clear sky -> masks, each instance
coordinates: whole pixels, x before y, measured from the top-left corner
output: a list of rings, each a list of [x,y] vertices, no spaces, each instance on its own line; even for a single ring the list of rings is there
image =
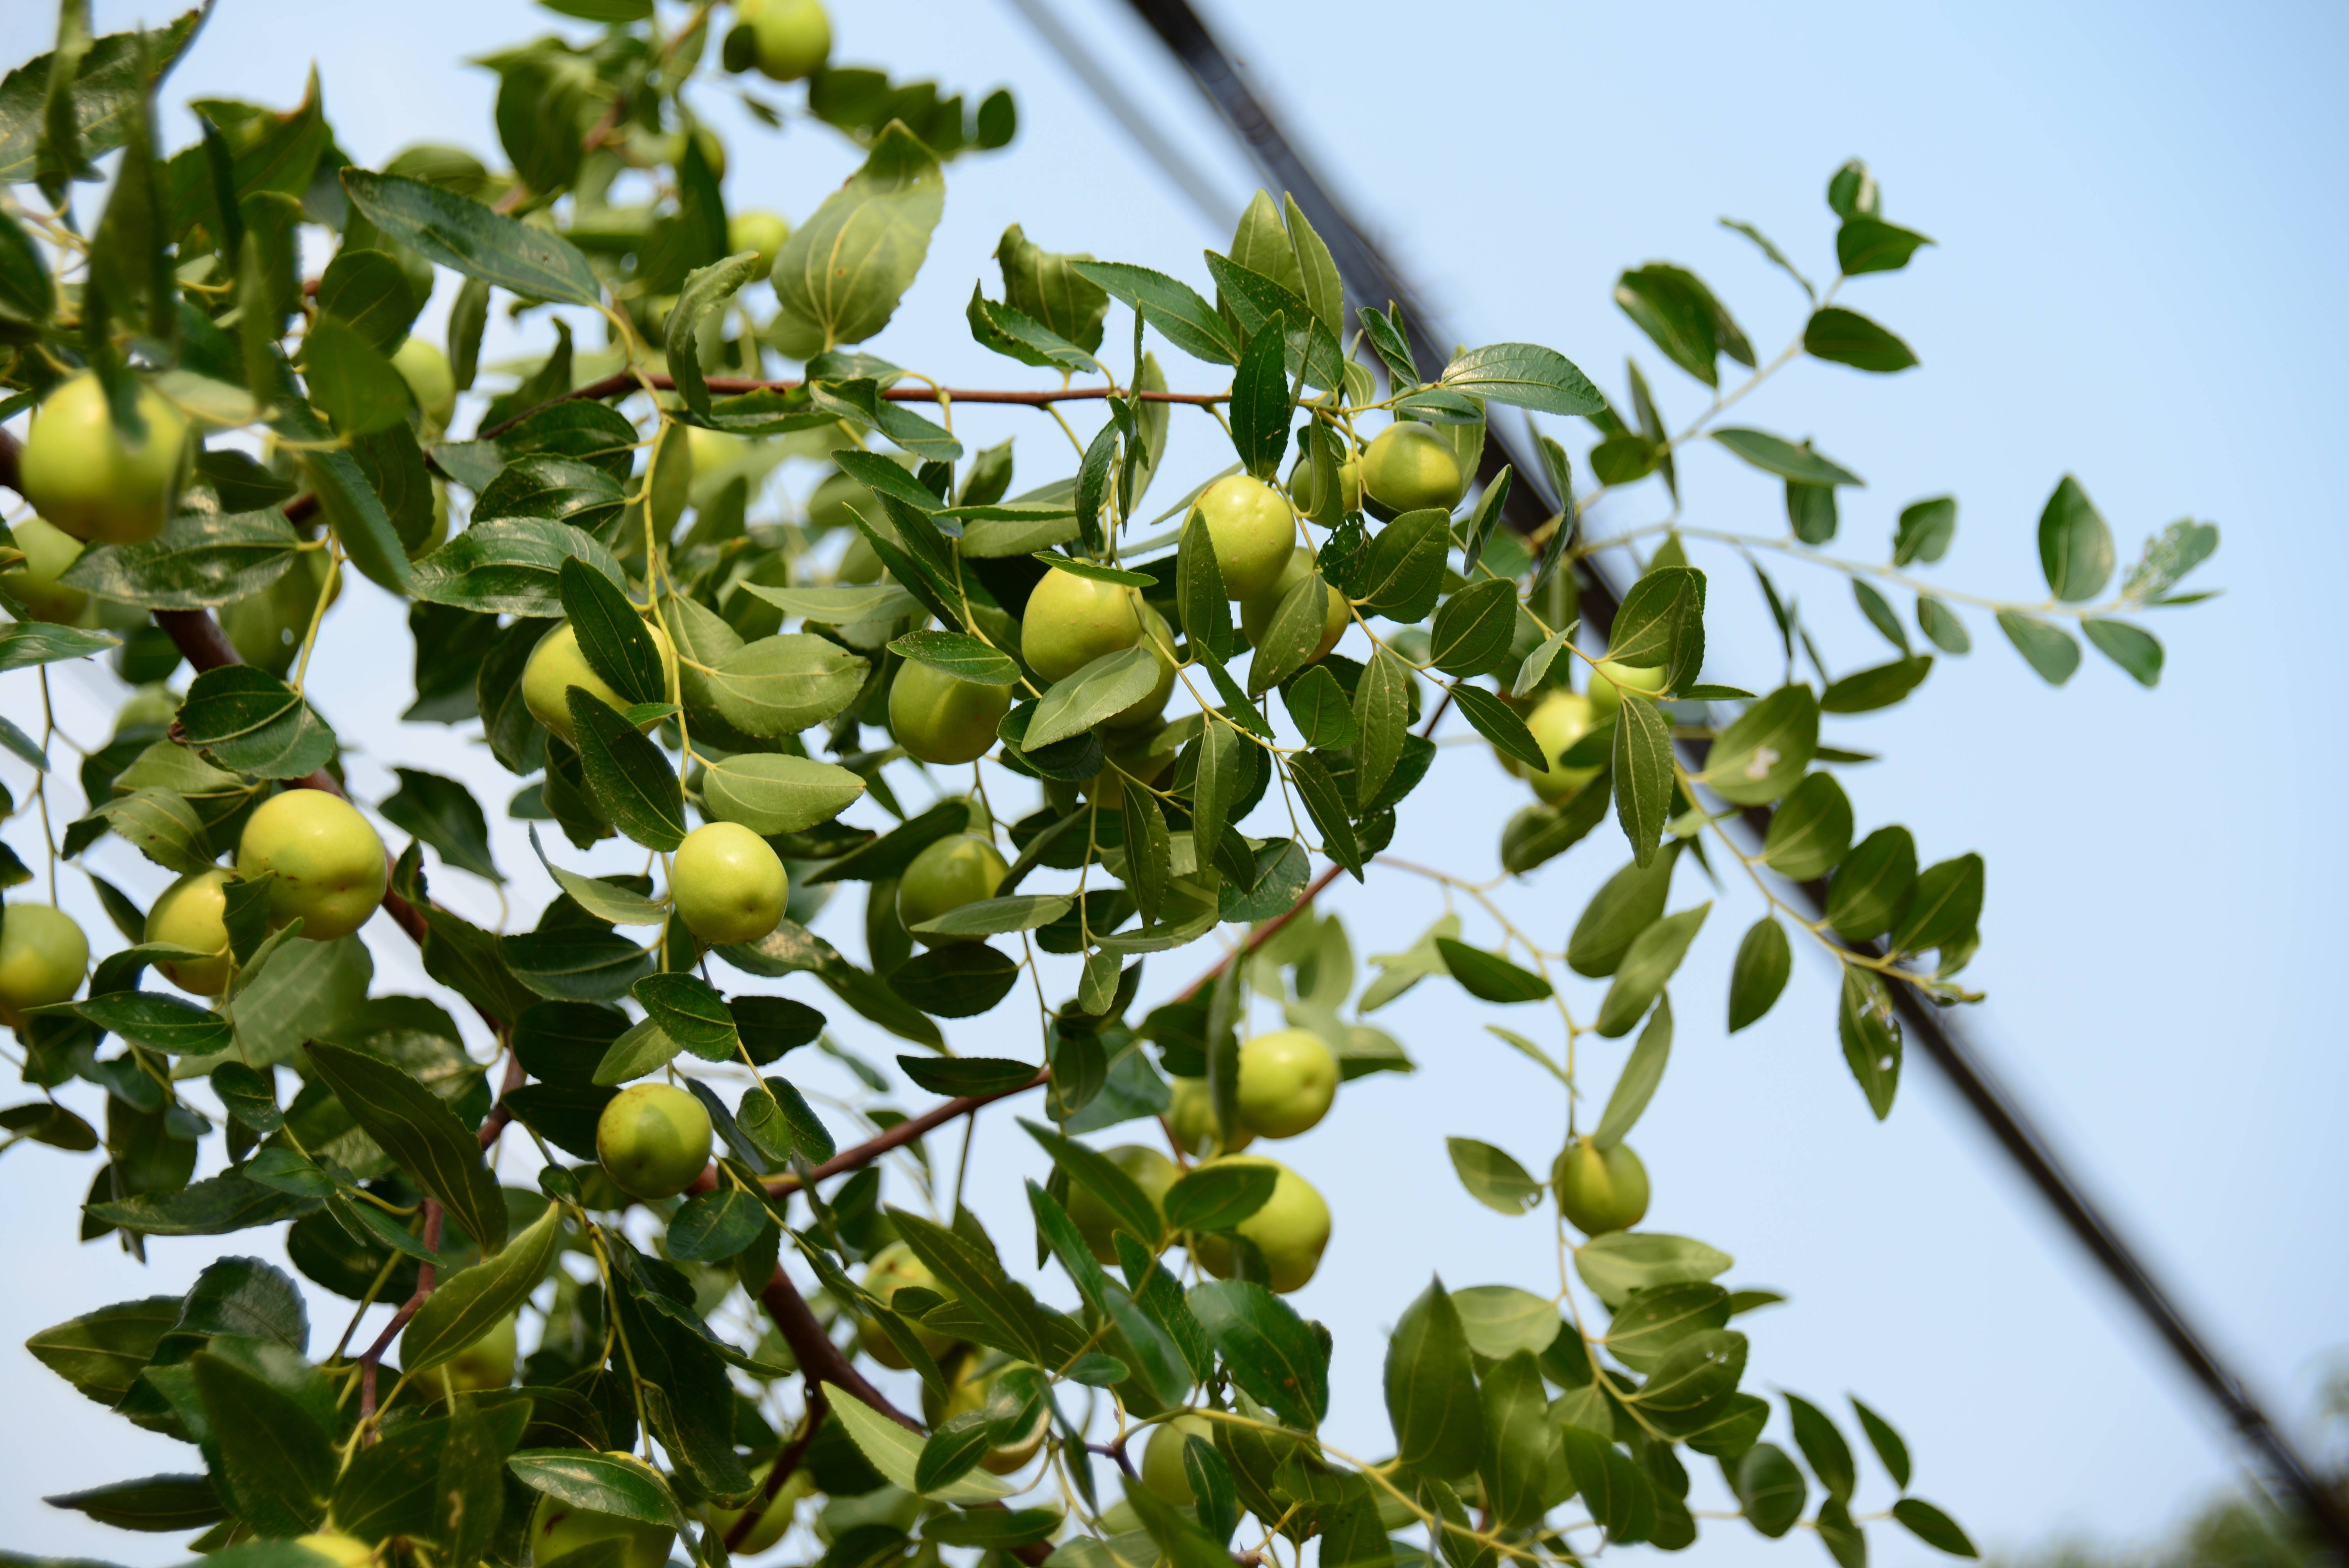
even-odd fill
[[[1869,481],[1845,500],[1843,551],[1880,561],[1900,505],[1944,490],[1961,500],[1958,542],[1935,580],[1993,597],[2035,598],[2037,509],[2062,473],[2077,474],[2132,559],[2144,534],[2187,514],[2221,524],[2218,603],[2159,618],[2171,666],[2150,694],[2092,655],[2067,689],[2044,688],[1979,615],[1972,657],[1943,662],[1918,698],[1834,730],[1887,760],[1845,775],[1864,823],[1907,822],[1928,860],[1979,849],[1991,868],[1973,1028],[2277,1415],[2304,1424],[2315,1382],[2349,1337],[2337,985],[2344,844],[2323,803],[2349,766],[2334,723],[2290,694],[2331,659],[2343,562],[2343,204],[2349,27],[2337,7],[1986,5],[1398,5],[1211,6],[1211,17],[1343,193],[1469,342],[1528,338],[1563,350],[1620,397],[1624,355],[1640,354],[1675,427],[1703,406],[1609,302],[1621,266],[1668,258],[1707,276],[1767,355],[1800,329],[1801,297],[1717,217],[1754,221],[1816,273],[1833,271],[1825,178],[1854,153],[1877,168],[1889,216],[1938,240],[1905,274],[1859,283],[1847,297],[1907,336],[1924,367],[1892,380],[1805,365],[1757,394],[1740,418],[1818,445]],[[2061,1532],[2151,1533],[2236,1471],[2213,1417],[1920,1059],[1888,1124],[1869,1119],[1835,1047],[1831,975],[1808,962],[1764,1025],[1727,1038],[1722,990],[1754,893],[1682,873],[1675,903],[1717,903],[1678,984],[1679,1049],[1638,1140],[1657,1182],[1652,1223],[1735,1253],[1734,1281],[1785,1290],[1791,1305],[1752,1318],[1754,1387],[1864,1398],[1900,1426],[1919,1457],[1917,1485],[1993,1546],[2016,1549]],[[1338,1200],[1330,1262],[1297,1304],[1337,1332],[1332,1441],[1380,1453],[1382,1332],[1425,1278],[1552,1287],[1547,1235],[1471,1203],[1448,1171],[1443,1137],[1473,1135],[1531,1156],[1556,1144],[1556,1093],[1477,1026],[1513,1019],[1430,984],[1381,1015],[1423,1070],[1350,1086],[1332,1119],[1282,1154]],[[840,3],[838,57],[1019,94],[1023,130],[1012,154],[957,162],[927,273],[874,350],[951,381],[1007,383],[1021,372],[969,344],[960,313],[1001,229],[1206,282],[1199,249],[1223,243],[1000,0]],[[159,1240],[146,1269],[71,1235],[88,1162],[29,1146],[0,1163],[0,1233],[15,1287],[0,1295],[0,1545],[147,1564],[178,1558],[174,1537],[124,1537],[39,1505],[40,1495],[191,1461],[80,1400],[17,1348],[33,1329],[97,1304],[186,1286],[213,1244]],[[225,0],[170,91],[291,104],[315,59],[342,144],[365,163],[424,137],[492,149],[490,75],[455,62],[559,24],[519,0],[344,0],[329,7]],[[328,624],[319,691],[370,799],[397,759],[465,777],[490,807],[519,910],[552,892],[499,807],[512,781],[440,727],[392,726],[409,692],[394,606],[361,583]],[[1216,123],[1119,5],[1055,0],[1155,120],[1237,204],[1254,185]],[[1519,789],[1463,746],[1411,803],[1394,853],[1485,876]],[[803,217],[856,160],[822,127],[759,133],[715,90],[707,112],[735,136],[729,200]],[[1765,619],[1734,554],[1695,549],[1713,575],[1711,680],[1766,684]],[[1781,526],[1778,491],[1715,448],[1684,459],[1688,522],[1754,532]],[[1555,943],[1622,852],[1611,830],[1503,897],[1513,915]],[[1337,898],[1361,954],[1396,951],[1442,912],[1435,890],[1398,876]],[[1839,668],[1882,656],[1838,579],[1783,570]],[[1018,1182],[1037,1162],[991,1123],[973,1161],[973,1205],[1022,1238]],[[964,434],[1017,433],[1022,484],[1071,467],[1056,431],[968,411]],[[1226,460],[1203,421],[1180,424],[1163,500]],[[1032,1020],[1012,1007],[956,1037],[970,1053],[1033,1056]],[[45,46],[54,6],[0,0],[11,59]],[[109,683],[77,674],[61,681],[67,725],[88,739]],[[1816,1551],[1707,1525],[1709,1559]],[[377,923],[378,974],[427,986],[403,937]],[[1599,511],[1599,532],[1662,516],[1647,489]],[[100,861],[142,895],[164,880],[117,843]],[[443,872],[435,892],[493,916],[485,887]],[[1878,1531],[1879,1562],[1921,1562],[1925,1548]],[[102,30],[165,7],[98,0]],[[8,676],[0,709],[36,712],[27,676]],[[1189,954],[1148,977],[1160,995],[1194,972]],[[316,1336],[331,1341],[343,1310],[319,1295]],[[824,927],[856,948],[853,904]]]

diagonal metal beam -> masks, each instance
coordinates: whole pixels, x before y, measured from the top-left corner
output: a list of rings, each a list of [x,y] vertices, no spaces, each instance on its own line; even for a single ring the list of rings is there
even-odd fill
[[[2349,1560],[2349,1512],[2188,1315],[2183,1307],[2094,1198],[2013,1085],[2002,1079],[1961,1026],[1908,985],[1889,986],[1909,1037],[1922,1046],[1987,1131],[2234,1429],[2268,1487],[2305,1516],[2314,1534]],[[1290,139],[1268,105],[1247,81],[1188,0],[1127,0],[1132,9],[1169,48],[1273,188],[1288,191],[1332,252],[1350,294],[1360,304],[1390,299],[1403,304],[1415,358],[1427,379],[1434,379],[1450,356],[1449,339],[1397,268],[1381,253]],[[1508,515],[1511,524],[1530,532],[1557,512],[1535,489],[1544,468],[1517,449],[1510,432],[1490,429],[1481,465],[1487,480],[1506,462],[1516,469]],[[1610,625],[1620,597],[1595,562],[1584,562],[1583,617],[1601,632]],[[1758,848],[1769,820],[1766,809],[1748,809],[1739,819],[1751,846]],[[1826,884],[1816,881],[1793,890],[1816,919],[1824,914]]]

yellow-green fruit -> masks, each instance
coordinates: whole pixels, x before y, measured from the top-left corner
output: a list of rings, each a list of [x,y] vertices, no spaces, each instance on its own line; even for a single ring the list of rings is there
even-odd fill
[[[1373,515],[1386,521],[1405,511],[1429,508],[1449,511],[1459,500],[1464,489],[1464,478],[1457,453],[1449,442],[1428,425],[1399,420],[1372,439],[1361,463],[1365,504]]]
[[[1011,688],[962,679],[910,659],[900,666],[891,686],[888,707],[891,731],[908,755],[933,766],[973,762],[992,748],[997,738],[997,726],[1009,708]]]
[[[1251,644],[1259,646],[1283,598],[1314,572],[1317,559],[1311,548],[1297,546],[1269,590],[1241,603],[1241,624]],[[1309,662],[1318,661],[1332,650],[1352,621],[1346,596],[1330,587],[1325,596],[1323,634]]]
[[[238,877],[250,880],[274,872],[270,896],[273,928],[301,917],[303,938],[321,942],[357,931],[382,903],[388,882],[383,841],[361,814],[346,800],[322,790],[290,788],[263,803],[248,820],[240,841],[236,861]]]
[[[1140,1469],[1141,1483],[1152,1493],[1174,1507],[1189,1506],[1196,1500],[1183,1460],[1187,1439],[1195,1436],[1213,1445],[1213,1424],[1203,1417],[1180,1414],[1156,1426],[1147,1439]]]
[[[1662,691],[1667,672],[1661,666],[1634,666],[1606,659],[1595,666],[1588,683],[1588,696],[1592,709],[1591,722],[1594,727],[1614,721],[1619,708],[1623,689],[1651,696]]]
[[[1087,1187],[1072,1184],[1066,1210],[1095,1258],[1104,1264],[1115,1264],[1119,1258],[1113,1237],[1119,1228],[1112,1211]],[[1123,1145],[1102,1151],[1107,1159],[1135,1181],[1155,1208],[1182,1172],[1167,1156],[1147,1146]],[[1155,1237],[1137,1237],[1147,1246]]]
[[[0,1022],[22,1028],[26,1009],[70,1000],[80,985],[88,964],[88,946],[84,934],[73,918],[48,905],[12,903],[0,911]]]
[[[711,474],[740,459],[751,447],[748,438],[728,432],[688,426],[686,438],[692,472],[698,476]],[[750,247],[737,246],[738,250]]]
[[[1548,773],[1526,772],[1535,792],[1543,802],[1556,806],[1569,799],[1601,770],[1599,764],[1564,769],[1557,760],[1593,727],[1593,705],[1585,696],[1556,691],[1545,696],[1526,720],[1527,728],[1551,766]]]
[[[1296,1136],[1317,1125],[1329,1111],[1339,1084],[1337,1058],[1320,1037],[1306,1029],[1288,1028],[1256,1037],[1242,1045],[1239,1054],[1238,1115],[1254,1133],[1272,1140]]]
[[[1289,477],[1290,491],[1299,511],[1309,516],[1317,514],[1319,496],[1314,488],[1314,470],[1310,459],[1301,456],[1292,467]],[[1361,509],[1361,463],[1359,457],[1350,455],[1339,465],[1340,487],[1343,513],[1354,513]]]
[[[375,1553],[367,1543],[348,1535],[336,1532],[303,1534],[295,1539],[295,1543],[326,1557],[339,1568],[367,1568],[375,1562]]]
[[[677,913],[694,935],[709,945],[720,946],[757,941],[773,932],[781,918],[788,895],[788,877],[780,858],[763,839],[741,824],[722,821],[706,824],[688,834],[673,855],[671,880]]]
[[[143,385],[135,397],[135,409],[145,428],[140,439],[127,440],[114,424],[106,394],[96,374],[85,371],[64,381],[36,410],[19,462],[23,494],[41,516],[70,535],[90,542],[131,543],[153,537],[166,520],[183,471],[187,423],[176,407]]]
[[[787,1475],[773,1497],[766,1501],[757,1521],[740,1543],[730,1549],[736,1557],[754,1556],[771,1548],[792,1526],[798,1502],[815,1490],[812,1475],[802,1466]],[[748,1507],[734,1509],[711,1509],[720,1541],[729,1538]],[[761,1496],[776,1461],[771,1460],[753,1471],[753,1480]]]
[[[981,1468],[995,1475],[1009,1475],[1025,1467],[1040,1449],[1050,1427],[1050,1408],[1040,1406],[1029,1434],[1015,1442],[990,1449],[980,1461]],[[978,1376],[968,1376],[956,1385],[944,1405],[942,1416],[947,1418],[985,1409],[997,1377],[1009,1367]]]
[[[690,1185],[709,1166],[713,1131],[708,1111],[692,1094],[664,1083],[644,1083],[626,1088],[605,1106],[597,1122],[596,1145],[599,1165],[615,1184],[633,1196],[648,1201],[674,1196]]]
[[[748,211],[732,215],[728,225],[728,246],[730,253],[755,252],[758,256],[751,276],[756,281],[769,277],[774,261],[789,236],[790,227],[785,219],[769,211]]]
[[[1171,1081],[1171,1102],[1164,1119],[1177,1146],[1193,1156],[1205,1155],[1216,1145],[1217,1131],[1212,1095],[1206,1079],[1177,1077]],[[1236,1153],[1252,1144],[1256,1134],[1243,1124],[1235,1129],[1235,1142],[1227,1152]]]
[[[1591,1236],[1634,1226],[1645,1216],[1650,1202],[1650,1183],[1642,1163],[1629,1145],[1619,1144],[1603,1151],[1588,1138],[1576,1140],[1559,1157],[1553,1171],[1553,1183],[1562,1213],[1579,1230]]]
[[[1231,475],[1210,485],[1195,500],[1190,515],[1204,518],[1229,600],[1247,601],[1268,591],[1289,559],[1297,528],[1288,500],[1272,487],[1246,475]]]
[[[17,546],[27,558],[18,566],[0,575],[0,588],[21,602],[36,620],[62,624],[76,624],[89,608],[89,597],[84,591],[60,584],[57,579],[78,559],[85,547],[80,542],[36,515],[13,524],[11,530]]]
[[[146,942],[167,943],[218,955],[211,958],[162,963],[156,965],[172,984],[194,995],[219,995],[228,984],[233,960],[223,916],[225,900],[223,888],[230,872],[216,867],[181,876],[166,889],[150,910],[143,932]]]
[[[1274,1192],[1265,1206],[1235,1227],[1238,1234],[1255,1243],[1262,1253],[1270,1274],[1269,1288],[1281,1295],[1298,1290],[1313,1277],[1330,1235],[1330,1212],[1320,1194],[1295,1172],[1269,1159],[1253,1155],[1228,1155],[1208,1164],[1227,1163],[1268,1167],[1278,1172]],[[1220,1236],[1204,1234],[1195,1238],[1195,1256],[1204,1268],[1218,1278],[1231,1278],[1237,1268],[1232,1246]]]
[[[910,1285],[945,1295],[936,1277],[904,1243],[897,1241],[882,1249],[869,1263],[862,1284],[885,1305],[892,1304],[898,1290]],[[881,1364],[902,1371],[911,1365],[874,1319],[863,1319],[859,1326],[859,1341],[864,1350]],[[956,1344],[951,1336],[914,1325],[917,1339],[934,1357],[942,1356]]]
[[[1021,653],[1027,663],[1047,683],[1057,682],[1099,658],[1133,646],[1143,634],[1138,596],[1129,587],[1083,577],[1053,567],[1035,586],[1027,603],[1022,618]]]
[[[457,393],[451,366],[442,348],[425,339],[410,335],[391,356],[392,364],[406,382],[419,409],[433,425],[444,427],[454,410]]]
[[[522,686],[525,707],[551,731],[575,746],[576,738],[567,700],[568,687],[577,686],[616,710],[628,706],[589,665],[578,646],[575,628],[566,620],[542,637],[524,665]],[[673,645],[659,625],[646,625],[656,645],[665,671],[667,701],[678,700],[678,662]],[[657,719],[639,727],[648,731]]]
[[[900,878],[896,905],[901,923],[922,942],[934,945],[981,938],[929,935],[914,929],[966,904],[993,897],[1010,867],[989,840],[966,833],[947,836],[928,845],[915,857]]]
[[[512,1383],[518,1360],[518,1338],[515,1316],[511,1314],[502,1318],[481,1337],[437,1369],[447,1374],[449,1387],[458,1392],[505,1387]]]
[[[755,63],[761,73],[777,81],[790,81],[808,77],[824,66],[832,46],[831,24],[822,0],[737,0],[737,21],[752,28]]]
[[[609,1540],[624,1544],[619,1568],[664,1568],[676,1538],[675,1528],[582,1509],[549,1494],[541,1496],[530,1526],[533,1560],[540,1568],[547,1568],[566,1554]],[[632,1454],[609,1450],[604,1458],[626,1462],[659,1484],[657,1473]]]

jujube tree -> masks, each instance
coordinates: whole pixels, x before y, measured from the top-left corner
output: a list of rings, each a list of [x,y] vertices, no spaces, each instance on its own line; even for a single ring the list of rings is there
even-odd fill
[[[1789,1395],[1784,1443],[1750,1372],[1745,1315],[1773,1302],[1707,1242],[1643,1229],[1652,1173],[1629,1141],[1671,1061],[1681,966],[1713,902],[1674,903],[1687,862],[1757,910],[1727,979],[1732,1031],[1772,1009],[1802,945],[1838,968],[1834,1037],[1874,1115],[1889,1113],[1903,1065],[1894,990],[1961,1006],[1985,901],[1982,860],[1857,818],[1837,771],[1869,758],[1822,724],[1910,701],[1986,610],[2034,672],[2061,685],[2087,641],[2147,686],[2162,649],[2124,614],[2172,603],[2217,530],[2171,524],[2116,589],[2112,532],[2070,477],[2037,522],[2046,594],[2008,603],[1935,586],[1958,517],[1947,496],[1907,505],[1883,560],[1833,552],[1856,473],[1813,446],[1724,418],[1752,387],[1800,364],[1884,377],[1917,363],[1899,335],[1839,300],[1931,242],[1890,220],[1864,165],[1834,172],[1832,283],[1738,224],[1802,295],[1795,339],[1767,360],[1700,277],[1661,262],[1623,272],[1614,298],[1705,407],[1676,429],[1636,362],[1618,400],[1555,349],[1509,340],[1422,364],[1392,303],[1355,298],[1297,203],[1260,192],[1203,274],[1047,250],[1014,225],[992,255],[936,258],[1007,385],[959,392],[868,350],[925,266],[950,162],[1012,141],[1015,108],[837,63],[817,0],[545,0],[601,30],[496,53],[498,160],[423,140],[370,170],[342,155],[316,85],[291,109],[204,99],[190,145],[160,143],[156,95],[203,19],[96,39],[68,3],[57,48],[0,81],[0,477],[24,498],[0,562],[0,671],[36,668],[43,706],[0,720],[21,779],[0,863],[0,1007],[30,1099],[0,1114],[6,1137],[89,1156],[80,1234],[129,1249],[281,1226],[295,1268],[356,1311],[329,1344],[286,1274],[248,1256],[213,1262],[185,1297],[69,1305],[29,1348],[93,1401],[190,1447],[190,1469],[50,1500],[124,1528],[188,1530],[214,1562],[626,1566],[780,1550],[837,1568],[968,1559],[1192,1567],[1314,1551],[1324,1568],[1568,1561],[1603,1543],[1691,1544],[1690,1464],[1716,1463],[1745,1523],[1773,1537],[1803,1522],[1850,1568],[1877,1517],[1970,1554],[1881,1416],[1852,1409],[1898,1500],[1868,1511],[1846,1423]],[[1415,1064],[1371,1016],[1423,980],[1543,1021],[1495,1029],[1559,1109],[1554,1150],[1448,1140],[1467,1199],[1551,1228],[1498,1280],[1396,1297],[1382,1386],[1392,1443],[1356,1455],[1326,1438],[1331,1337],[1291,1302],[1358,1212],[1281,1163],[1274,1146],[1353,1109],[1346,1084]],[[406,603],[417,697],[407,712],[494,755],[556,897],[492,931],[435,901],[434,878],[502,878],[480,800],[418,757],[387,799],[349,801],[338,737],[389,716],[318,710],[311,665],[350,572]],[[1563,938],[1523,928],[1475,875],[1383,858],[1447,731],[1479,737],[1527,797],[1497,835],[1504,877],[1573,854],[1615,869]],[[863,167],[796,223],[727,195],[725,147],[693,106],[722,82],[766,122],[811,118],[862,147]],[[922,1166],[884,1181],[879,1157],[1018,1096],[1019,1124],[1050,1162],[1022,1212],[976,1214]],[[1448,911],[1365,983],[1324,887],[1373,877]],[[68,793],[46,666],[103,655],[134,689]],[[1785,495],[1784,534],[1712,529],[1678,459],[1710,440]],[[1844,579],[1888,655],[1857,669],[1818,643],[1773,566]],[[795,1079],[811,1045],[854,1068],[873,1095],[849,1143]],[[1760,647],[1707,645],[1708,594],[1723,582],[1766,603],[1776,634]],[[958,1019],[1034,1006],[1036,1049],[997,1059],[952,1049]],[[382,994],[359,934],[419,943],[435,997]],[[1032,411],[1019,449],[968,449],[953,411],[980,402]],[[541,345],[508,389],[478,385],[493,310]],[[122,938],[100,955],[57,903],[60,869],[83,876]],[[1671,503],[1661,521],[1594,535],[1591,500],[1641,485]],[[1485,460],[1494,404],[1534,418],[1537,473]],[[1176,420],[1224,469],[1185,496],[1162,493]],[[643,875],[589,875],[564,860],[615,837],[643,850]],[[894,1034],[911,1111],[857,1044]],[[1612,1084],[1592,1081],[1591,1038],[1637,1037]],[[805,498],[767,499],[785,458],[822,469]],[[1619,605],[1584,594],[1602,560],[1631,576]],[[1823,921],[1789,902],[1785,882],[1824,882]],[[454,295],[437,341],[416,322],[442,284]],[[103,201],[78,201],[103,155],[119,155]],[[1254,995],[1286,1026],[1241,1038]],[[864,963],[817,933],[856,924]]]

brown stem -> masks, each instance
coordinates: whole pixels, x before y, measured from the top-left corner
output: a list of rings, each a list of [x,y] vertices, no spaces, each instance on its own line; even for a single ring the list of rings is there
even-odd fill
[[[810,1177],[818,1181],[864,1166],[884,1154],[910,1142],[939,1126],[972,1113],[988,1104],[1040,1086],[1050,1080],[1047,1068],[1022,1084],[984,1095],[958,1097],[891,1127],[874,1138],[843,1151],[811,1171]],[[770,1179],[762,1183],[770,1196],[783,1196],[802,1187],[795,1172]],[[712,1165],[687,1191],[695,1193],[714,1190],[717,1171]]]
[[[830,1382],[902,1426],[919,1434],[923,1429],[918,1422],[897,1408],[853,1366],[825,1331],[779,1263],[759,1298],[812,1385]]]
[[[800,1433],[776,1457],[759,1497],[749,1505],[722,1540],[730,1553],[737,1551],[759,1524],[791,1474],[802,1462],[829,1409],[820,1381],[811,1376],[805,1384],[806,1413]]]
[[[885,387],[878,395],[886,401],[918,403],[965,403],[1044,407],[1063,402],[1103,399],[1117,390],[1110,387],[1075,387],[1044,390],[956,388],[916,385]],[[573,400],[600,400],[648,386],[657,390],[674,390],[674,379],[666,374],[644,375],[624,370],[572,389],[478,433],[476,439],[492,439],[545,408]],[[758,391],[790,391],[805,384],[802,381],[716,377],[706,378],[709,392],[731,395]],[[1124,394],[1145,401],[1209,407],[1229,401],[1229,394],[1182,393],[1143,389]]]
[[[390,1344],[432,1293],[436,1284],[437,1267],[429,1263],[420,1264],[416,1289],[360,1357],[361,1379],[360,1420],[364,1426],[375,1413],[377,1371]],[[426,1248],[437,1252],[440,1242],[443,1216],[440,1205],[435,1200],[426,1199],[421,1206],[424,1218],[422,1239]]]

